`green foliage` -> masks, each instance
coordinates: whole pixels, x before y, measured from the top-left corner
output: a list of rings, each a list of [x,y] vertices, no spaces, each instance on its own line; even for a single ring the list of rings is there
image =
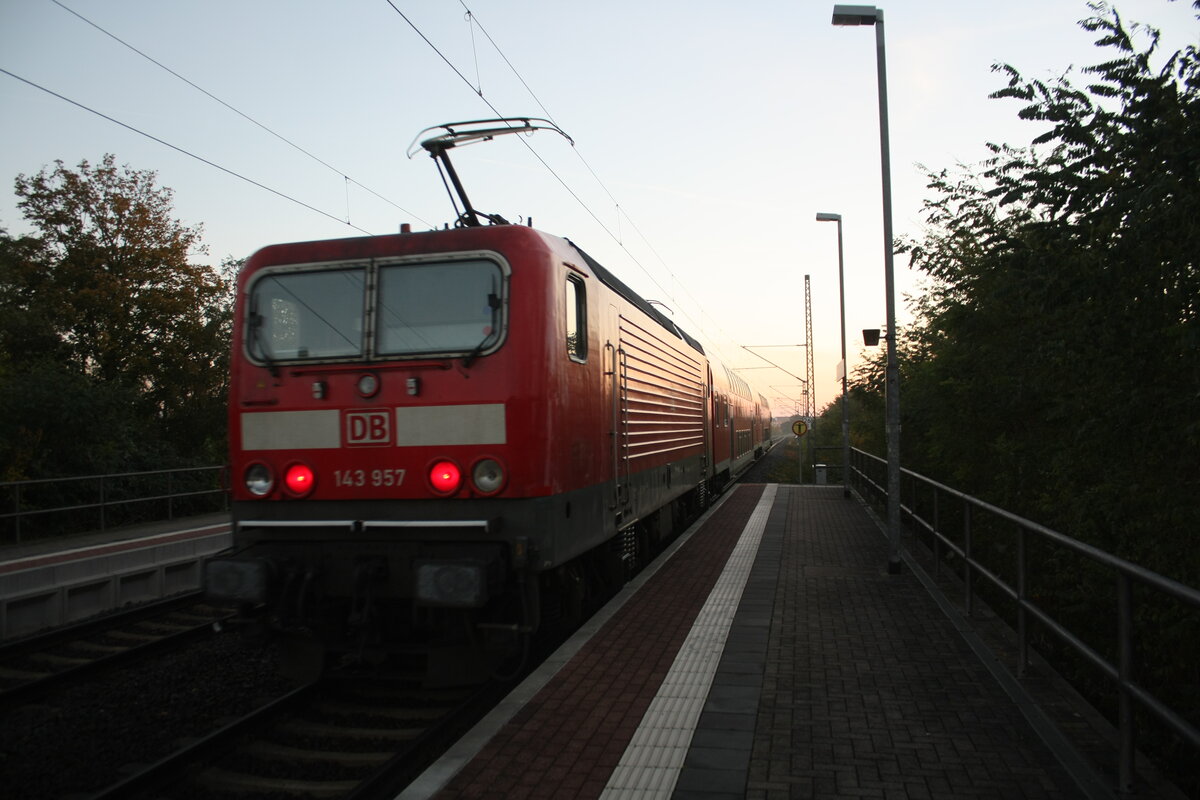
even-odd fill
[[[977,168],[930,172],[925,233],[898,246],[933,283],[915,305],[918,321],[901,342],[903,465],[1191,586],[1200,586],[1200,254],[1200,56],[1194,46],[1166,57],[1158,55],[1158,32],[1124,24],[1115,10],[1098,2],[1082,25],[1106,51],[1106,61],[1081,71],[1089,83],[1082,90],[1066,79],[1030,82],[1009,64],[994,68],[1008,81],[993,97],[1021,102],[1020,117],[1047,126],[1026,148],[989,144],[993,156]],[[1138,681],[1179,708],[1194,708],[1200,689],[1197,611],[1158,593],[1140,590],[1134,604],[1138,623]],[[1114,658],[1114,573],[1063,551],[1035,554],[1031,588],[1037,603],[1108,657]],[[1066,656],[1060,664],[1103,709],[1111,685]],[[882,355],[856,374],[857,387],[882,399]],[[1012,563],[1012,541],[1001,535],[995,543],[1000,574]],[[1056,658],[1057,639],[1048,635],[1037,645]],[[1159,753],[1175,746],[1169,734],[1156,741]],[[1200,782],[1194,773],[1181,779],[1193,790]],[[1195,763],[1182,749],[1175,766]]]
[[[96,166],[83,160],[74,171],[58,160],[54,169],[15,178],[18,206],[39,234],[15,239],[0,231],[0,374],[4,379],[5,436],[0,441],[0,460],[9,479],[95,472],[219,458],[222,451],[232,284],[227,263],[224,274],[188,261],[193,253],[202,252],[199,227],[186,227],[172,217],[171,190],[155,186],[155,173],[117,166],[109,154]],[[73,426],[88,407],[95,408],[92,426]],[[61,426],[51,413],[64,415]]]
[[[1171,55],[1156,69],[1158,34],[1125,24],[1108,6],[1093,4],[1094,15],[1081,24],[1112,57],[1082,71],[1091,83],[1078,90],[1065,77],[1051,82],[1027,81],[1010,65],[995,67],[1008,81],[994,97],[1021,101],[1020,117],[1049,124],[1027,149],[990,144],[994,156],[975,170],[930,172],[925,235],[899,245],[934,283],[917,307],[920,323],[906,335],[901,364],[905,464],[1126,557],[1195,584],[1200,583],[1200,560],[1193,536],[1200,527],[1198,448],[1200,444],[1200,285],[1200,60],[1194,47]],[[1149,40],[1144,50],[1136,47],[1139,31]]]
[[[35,477],[101,474],[155,468],[164,463],[178,464],[178,457],[164,440],[150,404],[136,393],[116,384],[96,381],[80,373],[47,361],[19,373],[9,373],[0,384],[0,482]]]
[[[870,453],[881,454],[886,453],[886,438],[883,424],[884,404],[882,389],[883,361],[874,362],[870,365],[877,368],[880,389],[877,393],[858,383],[850,387],[847,394],[850,424],[850,446]],[[841,465],[842,427],[842,402],[840,396],[821,411],[810,434],[815,440],[814,445],[822,450],[818,461]]]

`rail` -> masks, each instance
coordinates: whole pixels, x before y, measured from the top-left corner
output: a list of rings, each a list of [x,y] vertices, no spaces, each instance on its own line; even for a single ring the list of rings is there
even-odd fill
[[[1037,621],[1114,685],[1118,695],[1119,758],[1118,767],[1119,790],[1132,791],[1136,740],[1134,702],[1153,715],[1181,738],[1200,751],[1200,729],[1137,682],[1134,675],[1135,617],[1133,610],[1133,587],[1137,584],[1200,611],[1200,591],[913,472],[902,469],[901,513],[913,529],[932,535],[935,570],[940,569],[944,549],[962,560],[964,601],[967,617],[972,615],[977,595],[975,577],[981,577],[1016,605],[1017,675],[1023,678],[1029,659],[1029,620]],[[1030,593],[1031,567],[1029,535],[1066,549],[1115,574],[1116,655],[1115,664],[1033,601]],[[985,564],[978,558],[973,533],[981,528],[981,515],[1009,526],[1016,547],[1000,548],[1000,552],[1015,549],[1008,571],[1015,571],[1016,586],[999,575],[1000,569]],[[852,482],[860,495],[886,501],[886,460],[853,448],[852,453]],[[957,528],[958,542],[948,535],[950,528]],[[994,523],[988,529],[993,538],[996,532]]]
[[[198,467],[8,482],[0,482],[0,498],[4,498],[4,511],[0,513],[0,544],[19,544],[35,539],[46,539],[134,523],[155,521],[228,508],[223,466]]]

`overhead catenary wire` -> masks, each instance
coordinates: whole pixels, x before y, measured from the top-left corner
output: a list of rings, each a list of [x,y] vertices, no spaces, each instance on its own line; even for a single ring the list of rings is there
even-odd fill
[[[168,73],[302,154],[342,177],[347,183],[351,183],[428,227],[434,227],[412,212],[374,190],[351,177],[313,153],[227,102],[108,30],[58,0],[50,1],[77,18]],[[343,221],[349,224],[349,208],[347,208],[347,219]]]
[[[703,308],[634,220],[577,147],[572,150],[615,207],[615,227],[606,211],[602,217],[588,203],[524,137],[520,140],[576,202],[627,255],[656,288],[673,301],[681,314],[702,330],[719,332],[723,341],[735,341]],[[99,117],[247,183],[367,235],[372,233],[351,222],[349,184],[352,183],[409,215],[415,215],[350,177],[329,163],[266,126],[77,12],[59,0],[52,0],[57,6],[161,69],[270,134],[297,151],[340,176],[344,181],[345,215],[332,213],[251,178],[246,175],[102,112],[82,102],[67,97],[10,71],[3,70],[4,74]],[[473,84],[401,10],[395,2],[388,1],[392,8],[494,113],[503,116],[492,100],[484,95],[479,53],[475,57],[477,78]],[[538,106],[553,121],[554,117],[494,38],[466,3],[460,0],[472,29],[472,48],[476,44],[475,27],[495,50]],[[634,253],[626,239],[633,230],[663,269],[651,271],[641,257]],[[687,308],[673,299],[680,292],[692,302]],[[661,281],[662,270],[674,284],[669,291]]]
[[[635,221],[622,207],[620,203],[585,157],[577,145],[573,152],[614,205],[618,229],[616,235],[601,223],[605,230],[642,270],[659,289],[672,296],[648,271],[626,246],[620,231],[621,218],[624,218],[665,270],[672,280],[697,307],[701,308],[700,303],[674,272]],[[459,0],[460,5],[465,9],[473,26],[477,26],[550,122],[559,125],[553,115],[480,21],[464,0]],[[701,322],[693,319],[686,309],[681,309],[682,313],[702,330],[706,328]],[[734,342],[733,337],[714,320],[714,324],[724,337]]]
[[[384,1],[400,16],[477,96],[499,117],[505,116],[448,58],[392,0]],[[602,228],[620,244],[619,240],[598,216],[533,147],[522,138],[522,143],[531,153],[549,172],[571,196]],[[634,258],[635,262],[659,288],[665,291],[642,265]]]
[[[521,141],[574,199],[617,244],[658,289],[674,300],[674,294],[662,285],[635,254],[628,248],[619,232],[614,232],[600,217],[565,181],[527,141]],[[623,216],[665,270],[670,278],[704,315],[700,304],[666,262],[629,214],[623,210],[618,200],[575,145],[572,150],[596,182],[613,203],[617,213],[618,227]],[[464,0],[459,1],[473,30],[477,27],[528,93],[549,121],[560,127],[553,115],[524,78]],[[498,116],[505,116],[483,93],[481,77],[474,85],[392,0],[385,0],[392,8],[479,98]],[[708,328],[681,307],[680,312],[702,331]],[[734,343],[735,339],[714,320],[714,324],[723,337]],[[476,73],[480,72],[476,55]],[[474,53],[474,37],[472,32],[472,49]],[[726,354],[720,353],[727,362]],[[719,353],[720,348],[713,343]]]
[[[566,182],[528,142],[522,139],[522,143],[530,152],[548,171],[580,206],[627,254],[630,258],[656,287],[670,297],[672,293],[662,285],[638,258],[629,250],[621,239],[578,194]],[[471,90],[499,117],[505,116],[429,38],[392,0],[384,0]],[[477,16],[460,0],[474,24],[479,25],[480,29],[497,50],[525,86],[551,122],[555,122],[553,117],[532,91],[494,41],[479,22]],[[589,170],[615,203],[615,199],[589,165]],[[683,314],[699,327],[704,327],[683,309]],[[672,273],[672,278],[679,282]]]
[[[333,214],[323,210],[210,160],[99,111],[10,71],[0,66],[1,73],[63,101],[164,146],[252,185],[368,235],[376,235],[369,231],[340,218]]]

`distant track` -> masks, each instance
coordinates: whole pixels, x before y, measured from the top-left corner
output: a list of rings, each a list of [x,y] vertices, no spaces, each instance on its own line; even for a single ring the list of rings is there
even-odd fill
[[[89,679],[104,670],[208,634],[233,615],[232,609],[212,606],[203,602],[203,593],[197,592],[139,606],[129,611],[101,616],[91,620],[13,642],[0,648],[0,708],[9,708],[35,699],[49,692]]]

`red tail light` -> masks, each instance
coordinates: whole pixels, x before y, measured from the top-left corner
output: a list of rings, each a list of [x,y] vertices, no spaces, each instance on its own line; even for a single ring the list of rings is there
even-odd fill
[[[429,482],[434,491],[443,494],[450,494],[456,491],[461,485],[462,475],[460,468],[454,462],[447,460],[441,460],[432,465],[429,472]]]
[[[284,478],[284,485],[290,493],[297,497],[302,497],[311,492],[315,481],[315,476],[313,470],[305,464],[297,463],[287,467]]]

